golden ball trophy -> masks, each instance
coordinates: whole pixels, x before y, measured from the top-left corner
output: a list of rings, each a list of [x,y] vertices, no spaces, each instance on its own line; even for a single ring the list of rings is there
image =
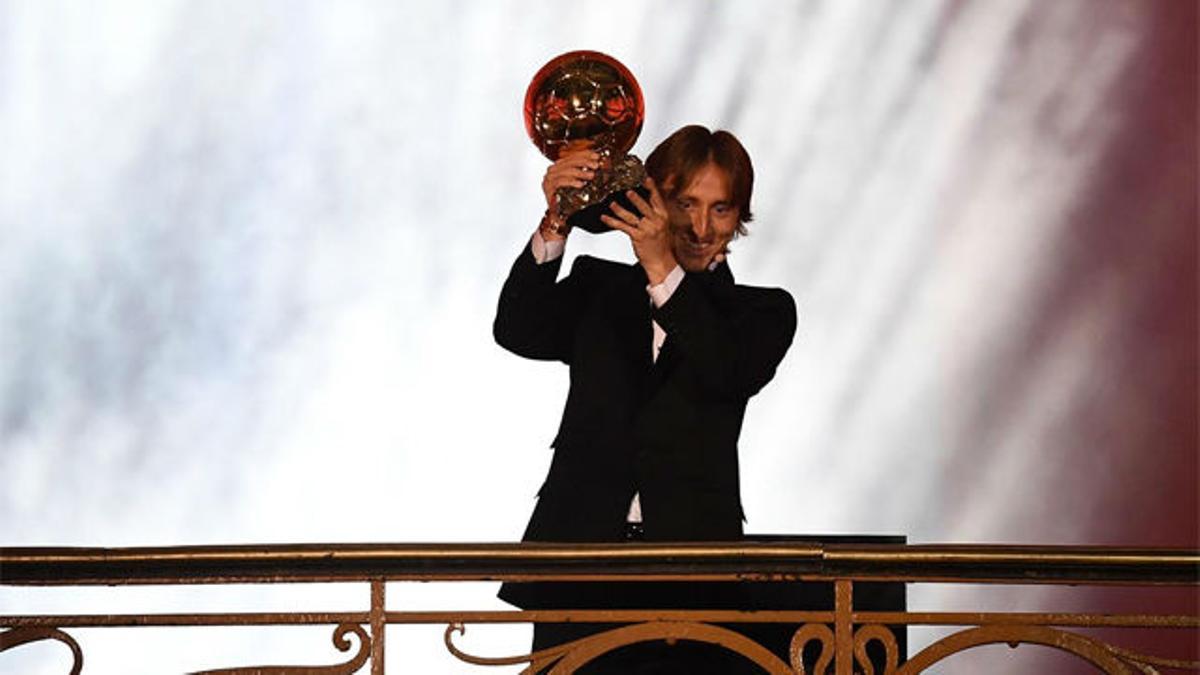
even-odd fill
[[[573,51],[555,57],[539,70],[528,86],[524,102],[524,119],[527,133],[539,150],[551,161],[556,161],[563,152],[586,149],[601,153],[601,167],[587,184],[580,188],[560,188],[557,193],[557,215],[571,226],[597,233],[611,230],[598,219],[614,200],[635,211],[624,193],[634,188],[648,198],[648,193],[642,185],[646,175],[641,160],[628,153],[640,133],[644,119],[644,105],[640,87],[628,68],[610,56],[596,51]]]

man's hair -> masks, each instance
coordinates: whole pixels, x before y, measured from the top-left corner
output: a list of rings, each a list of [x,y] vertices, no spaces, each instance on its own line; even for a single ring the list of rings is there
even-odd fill
[[[698,170],[711,161],[726,173],[730,180],[732,205],[739,209],[738,235],[745,235],[747,231],[744,225],[752,220],[750,204],[754,176],[750,157],[740,142],[729,132],[722,130],[712,131],[700,125],[687,125],[676,131],[656,147],[647,158],[645,165],[648,174],[664,192],[664,196],[671,198],[690,184]]]

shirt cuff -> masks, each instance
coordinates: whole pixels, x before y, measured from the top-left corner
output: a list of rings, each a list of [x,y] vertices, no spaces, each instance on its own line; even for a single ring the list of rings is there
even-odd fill
[[[663,281],[655,285],[648,285],[646,289],[655,307],[660,307],[667,302],[678,287],[685,275],[683,269],[677,264],[666,277]]]
[[[534,259],[539,265],[554,260],[563,255],[565,248],[565,239],[548,241],[543,238],[539,229],[534,232],[531,242],[531,248]]]

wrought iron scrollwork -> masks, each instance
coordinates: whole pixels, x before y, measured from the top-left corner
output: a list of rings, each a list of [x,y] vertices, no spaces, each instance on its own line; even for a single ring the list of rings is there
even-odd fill
[[[82,651],[78,643],[67,633],[57,628],[51,627],[33,626],[31,627],[19,627],[8,630],[0,634],[0,652],[22,645],[45,640],[55,640],[67,645],[72,654],[72,667],[69,675],[79,675],[82,669],[83,661]]]
[[[371,638],[359,624],[343,623],[336,626],[332,639],[334,646],[341,652],[347,652],[353,645],[347,636],[352,633],[358,637],[359,643],[358,651],[349,662],[322,666],[258,666],[199,671],[191,675],[348,675],[357,671],[365,664],[370,654]]]
[[[932,643],[895,671],[896,675],[908,675],[921,672],[950,655],[978,646],[1003,643],[1015,647],[1021,644],[1036,644],[1065,651],[1088,662],[1109,675],[1131,675],[1136,672],[1156,674],[1155,666],[1200,670],[1200,662],[1175,660],[1148,656],[1125,650],[1087,636],[1051,627],[1030,625],[990,625],[963,630]]]
[[[862,627],[854,633],[854,651],[855,659],[865,675],[875,675],[874,665],[867,654],[867,644],[873,641],[881,644],[885,652],[885,667],[883,675],[891,675],[896,672],[899,659],[899,650],[894,633],[884,626],[876,624],[869,624]]]
[[[820,650],[814,668],[814,673],[820,675],[826,672],[833,658],[834,652],[834,633],[826,624],[810,623],[800,627],[793,636],[790,644],[789,653],[791,668],[799,675],[807,675],[803,660],[803,652],[806,645],[815,640],[820,644]]]
[[[524,675],[538,672],[556,661],[568,650],[579,641],[565,643],[549,648],[528,654],[504,657],[488,657],[473,655],[463,651],[453,643],[453,633],[465,634],[466,628],[463,623],[450,623],[444,633],[444,643],[447,649],[453,656],[466,663],[483,666],[515,665],[524,663],[530,664],[520,672]]]
[[[1123,660],[1136,667],[1144,673],[1151,674],[1157,674],[1156,667],[1184,670],[1191,670],[1200,671],[1200,661],[1194,661],[1164,658],[1144,654],[1105,644],[1106,648]]]
[[[465,627],[459,623],[452,623],[446,629],[444,637],[447,648],[456,658],[477,665],[510,665],[528,663],[522,674],[536,673],[550,666],[549,675],[568,675],[597,658],[624,646],[659,640],[673,641],[686,640],[717,645],[750,660],[771,675],[791,675],[792,669],[764,647],[735,631],[705,623],[653,621],[619,627],[526,655],[506,657],[483,657],[467,654],[453,644],[452,633],[465,633]]]

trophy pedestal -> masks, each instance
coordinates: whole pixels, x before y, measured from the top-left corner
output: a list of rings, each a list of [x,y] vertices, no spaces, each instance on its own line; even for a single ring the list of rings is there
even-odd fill
[[[610,227],[600,220],[600,216],[607,213],[611,216],[610,205],[614,202],[635,213],[640,213],[625,193],[633,189],[648,201],[651,193],[643,185],[647,174],[640,160],[632,155],[624,155],[613,160],[610,166],[600,168],[591,180],[583,188],[561,188],[557,191],[559,216],[565,217],[568,226],[594,233],[611,231]]]

